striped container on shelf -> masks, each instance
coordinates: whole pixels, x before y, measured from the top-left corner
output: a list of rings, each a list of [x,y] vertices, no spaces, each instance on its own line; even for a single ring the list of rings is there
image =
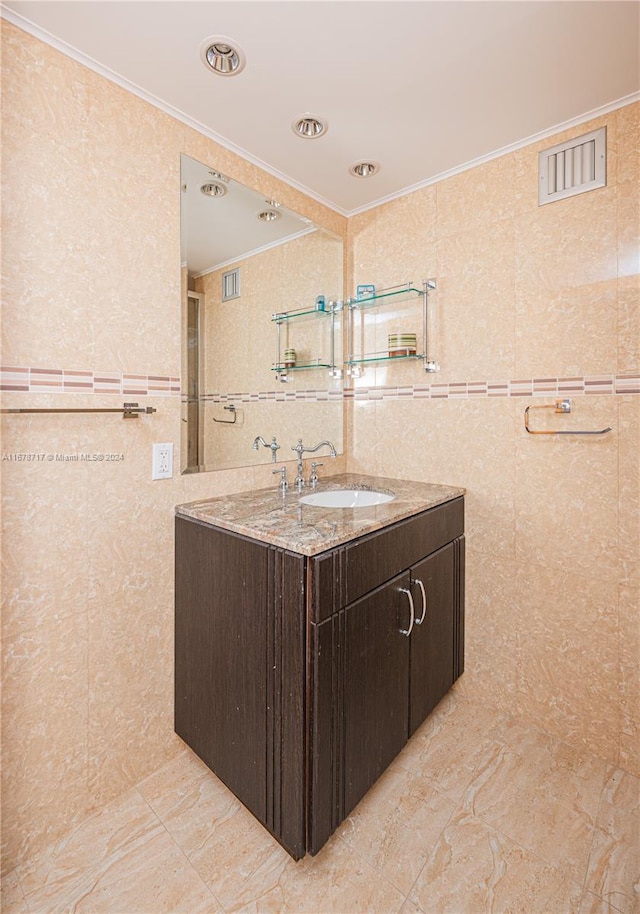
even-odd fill
[[[416,355],[417,349],[417,337],[415,333],[394,333],[388,335],[388,347],[389,357],[403,357]]]

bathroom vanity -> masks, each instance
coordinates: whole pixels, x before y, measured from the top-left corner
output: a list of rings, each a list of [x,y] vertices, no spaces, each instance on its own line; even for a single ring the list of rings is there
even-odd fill
[[[181,505],[176,510],[175,731],[296,859],[317,852],[383,772],[464,669],[464,489],[346,474],[321,481],[316,492],[349,487],[391,492],[394,500],[369,507],[327,508],[300,504],[301,492],[274,488]]]

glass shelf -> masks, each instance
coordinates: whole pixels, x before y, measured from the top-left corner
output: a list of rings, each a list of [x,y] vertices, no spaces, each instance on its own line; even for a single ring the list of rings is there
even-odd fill
[[[294,366],[288,367],[284,363],[280,363],[271,368],[272,371],[283,373],[291,371],[314,369],[322,368],[323,369],[329,369],[333,366],[327,362],[323,362],[319,360],[310,360],[312,361],[298,362]]]
[[[414,354],[398,355],[393,356],[383,353],[370,353],[358,358],[351,358],[346,361],[346,365],[354,365],[377,362],[398,362],[410,360],[420,360],[424,359],[424,355],[419,353]]]
[[[370,308],[382,304],[387,304],[391,301],[400,301],[422,295],[424,290],[416,288],[409,283],[403,285],[381,290],[373,296],[366,297],[361,299],[351,298],[347,299],[347,304],[350,309]]]
[[[289,311],[274,313],[271,318],[272,322],[281,323],[288,321],[310,316],[325,317],[333,315],[342,309],[342,302],[332,302],[327,304],[325,310],[318,310],[315,306],[308,308],[298,309]]]

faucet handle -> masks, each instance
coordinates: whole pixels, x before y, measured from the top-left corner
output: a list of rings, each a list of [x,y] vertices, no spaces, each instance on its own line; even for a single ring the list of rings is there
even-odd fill
[[[282,468],[272,470],[272,474],[280,474],[280,478],[279,487],[283,495],[288,487],[288,484],[286,476],[287,472],[287,467],[283,466]]]
[[[311,462],[311,475],[309,481],[309,486],[314,488],[317,484],[318,480],[318,476],[316,471],[317,467],[325,465],[321,462]]]

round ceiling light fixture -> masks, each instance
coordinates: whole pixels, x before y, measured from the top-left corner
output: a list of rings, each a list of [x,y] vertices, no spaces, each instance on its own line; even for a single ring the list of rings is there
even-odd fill
[[[380,167],[378,163],[369,161],[364,161],[362,162],[356,163],[349,168],[349,171],[353,176],[361,178],[371,177],[379,171]]]
[[[233,76],[239,74],[244,68],[246,61],[244,53],[236,44],[226,37],[220,36],[211,38],[204,42],[201,48],[201,57],[206,66],[215,73],[222,76]]]
[[[269,209],[258,213],[257,218],[262,221],[268,223],[273,222],[277,220],[281,217],[281,213],[273,209]]]
[[[318,138],[327,132],[328,126],[326,122],[311,114],[307,114],[293,120],[292,127],[295,134],[303,138],[310,139]]]
[[[224,196],[227,192],[227,188],[222,184],[215,182],[203,184],[200,189],[204,195],[214,198]]]

